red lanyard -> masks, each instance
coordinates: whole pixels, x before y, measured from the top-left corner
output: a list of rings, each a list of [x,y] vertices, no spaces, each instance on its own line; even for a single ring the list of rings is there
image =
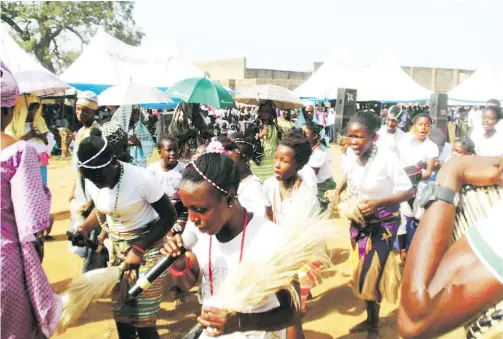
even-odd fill
[[[320,145],[319,141],[313,148],[312,146],[312,152]]]
[[[208,264],[210,287],[210,293],[212,297],[214,293],[213,277],[212,268],[212,238],[214,237],[210,237],[209,244],[209,260]],[[243,254],[245,241],[246,231],[249,219],[249,215],[247,210],[245,208],[245,217],[243,229],[242,233],[241,244],[239,262],[239,264],[242,260]]]

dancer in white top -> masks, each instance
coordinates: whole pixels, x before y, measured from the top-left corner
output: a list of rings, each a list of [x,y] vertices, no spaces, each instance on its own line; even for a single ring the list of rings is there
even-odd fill
[[[269,236],[269,230],[278,226],[244,209],[236,197],[239,184],[241,180],[239,170],[233,161],[228,155],[211,151],[190,162],[183,176],[180,194],[183,202],[189,209],[189,222],[185,232],[193,231],[197,236],[199,241],[190,254],[176,261],[170,270],[175,282],[188,288],[194,285],[202,274],[200,291],[202,306],[201,314],[198,318],[199,324],[207,329],[199,338],[218,336],[222,338],[243,338],[262,339],[285,338],[285,329],[298,320],[298,314],[294,310],[289,295],[280,291],[274,296],[268,298],[258,307],[251,307],[248,313],[229,313],[212,305],[212,297],[229,272],[237,267],[244,256],[252,256],[259,251],[263,239]],[[176,256],[182,243],[181,237],[177,235],[162,250],[162,254]]]
[[[402,139],[398,148],[398,154],[402,164],[405,167],[410,166],[419,165],[423,168],[422,173],[422,181],[429,180],[435,169],[435,163],[439,155],[439,151],[438,147],[434,142],[430,140],[429,136],[432,124],[432,118],[426,114],[417,114],[413,120],[413,129]],[[413,201],[401,203],[402,222],[398,231],[398,235],[400,254],[403,262],[405,262],[406,252],[409,247],[418,224],[418,220],[412,208]]]
[[[405,135],[405,134],[401,129],[397,128],[398,124],[398,120],[397,117],[400,113],[400,106],[392,106],[389,111],[386,117],[386,125],[381,126],[378,132],[378,138],[376,144],[381,148],[386,148],[395,153],[398,154],[398,148],[400,141]]]
[[[478,129],[477,132],[472,135],[472,140],[474,141],[475,145],[476,154],[480,156],[503,156],[503,132],[496,130],[496,126],[502,118],[501,114],[501,109],[496,106],[488,106],[484,111],[482,117],[482,129]]]
[[[100,224],[100,214],[106,216],[108,235],[113,244],[112,265],[117,266],[123,263],[127,265],[121,278],[124,282],[144,274],[152,268],[161,256],[160,249],[166,240],[165,235],[172,228],[176,215],[174,208],[160,186],[146,170],[137,166],[118,161],[106,139],[94,135],[82,140],[77,154],[79,167],[82,175],[86,180],[85,187],[95,205],[94,213],[90,214],[78,230],[86,237],[89,232]],[[120,338],[132,338],[138,335],[140,339],[152,339],[159,338],[156,328],[156,320],[162,298],[164,281],[163,277],[155,281],[150,289],[141,294],[136,303],[121,304],[122,297],[127,293],[127,284],[117,284],[112,291],[112,301],[114,317]]]
[[[289,208],[292,204],[294,199],[303,199],[305,208],[305,211],[295,211],[295,213],[307,213],[307,215],[314,215],[319,214],[320,210],[319,203],[314,190],[309,185],[305,183],[303,178],[298,175],[298,171],[307,164],[311,155],[311,147],[308,140],[302,135],[296,132],[291,132],[285,136],[281,140],[275,155],[274,166],[274,176],[268,179],[264,183],[264,188],[267,217],[274,222],[281,225],[284,219],[284,214],[293,212]]]
[[[307,121],[302,126],[303,132],[312,147],[312,152],[307,167],[311,167],[317,175],[317,196],[323,210],[328,206],[329,200],[325,198],[325,192],[335,189],[336,185],[332,177],[331,170],[331,155],[328,150],[325,139],[320,134],[323,126]]]
[[[379,304],[384,297],[393,303],[398,295],[399,280],[390,279],[398,269],[398,265],[388,259],[400,222],[399,206],[401,202],[406,201],[413,196],[412,184],[409,178],[395,153],[386,148],[375,145],[375,138],[379,122],[373,112],[363,111],[352,116],[348,124],[348,136],[351,140],[350,145],[355,155],[354,160],[341,184],[337,187],[334,199],[335,209],[344,214],[343,204],[339,205],[341,192],[345,189],[349,196],[347,203],[352,200],[358,203],[357,208],[365,221],[364,224],[353,219],[350,229],[352,274],[352,289],[355,294],[366,301],[367,307],[367,320],[350,329],[351,333],[367,331],[372,335],[377,334],[379,319]],[[347,217],[353,212],[348,210]]]
[[[170,199],[176,199],[177,193],[181,183],[182,174],[186,166],[178,161],[179,150],[178,147],[178,142],[177,138],[162,136],[156,145],[161,158],[160,160],[150,165],[147,169],[157,180],[161,185],[164,191]]]

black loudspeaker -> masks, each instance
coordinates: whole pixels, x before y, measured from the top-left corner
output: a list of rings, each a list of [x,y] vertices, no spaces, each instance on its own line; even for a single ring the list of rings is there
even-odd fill
[[[159,126],[157,138],[159,140],[161,136],[170,134],[169,133],[169,126],[173,118],[174,112],[175,111],[171,111],[167,112],[161,112],[159,115],[159,122],[160,126]]]
[[[435,93],[431,95],[431,99],[430,112],[431,117],[436,118],[443,117],[447,118],[448,104],[448,98],[447,94],[443,93]]]
[[[445,136],[448,136],[447,116],[448,110],[448,95],[444,93],[435,93],[431,95],[430,106],[430,115],[434,120],[438,128],[441,129]]]
[[[336,115],[335,128],[337,132],[339,132],[346,127],[347,124],[352,115],[356,113],[357,107],[357,89],[338,88],[338,94],[336,103],[335,107],[336,111]]]

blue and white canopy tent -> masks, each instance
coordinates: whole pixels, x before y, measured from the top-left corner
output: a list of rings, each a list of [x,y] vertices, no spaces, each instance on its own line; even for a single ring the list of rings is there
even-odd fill
[[[487,65],[480,68],[467,79],[448,93],[449,99],[453,104],[466,105],[483,105],[490,99],[497,99],[503,102],[503,65],[497,66],[491,66]]]
[[[175,45],[168,38],[163,40],[163,45],[152,47],[136,47],[128,45],[104,32],[100,29],[81,55],[60,77],[78,90],[90,90],[98,94],[112,86],[127,82],[131,82],[156,87],[164,93],[171,84],[185,78],[202,76],[205,74],[182,57]],[[175,104],[166,105],[164,108],[177,105],[175,100]]]
[[[415,82],[401,67],[393,56],[384,54],[369,65],[360,65],[353,63],[349,57],[335,53],[303,84],[293,91],[303,99],[308,99],[314,101],[324,101],[336,99],[339,88],[350,88],[358,90],[358,101],[376,101],[384,103],[411,102],[428,101],[432,92]]]

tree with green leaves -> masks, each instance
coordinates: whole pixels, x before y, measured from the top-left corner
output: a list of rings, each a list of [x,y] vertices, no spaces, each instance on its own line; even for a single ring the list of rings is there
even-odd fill
[[[144,34],[136,26],[132,13],[135,5],[135,1],[67,1],[63,2],[49,1],[40,1],[34,2],[18,1],[16,2],[1,2],[1,12],[0,17],[3,22],[10,26],[13,36],[26,51],[32,52],[44,67],[53,72],[60,71],[69,66],[81,53],[84,45],[88,43],[99,27],[103,28],[110,34],[128,44],[138,46]],[[65,41],[73,41],[79,39],[81,45],[80,50],[64,50]]]

